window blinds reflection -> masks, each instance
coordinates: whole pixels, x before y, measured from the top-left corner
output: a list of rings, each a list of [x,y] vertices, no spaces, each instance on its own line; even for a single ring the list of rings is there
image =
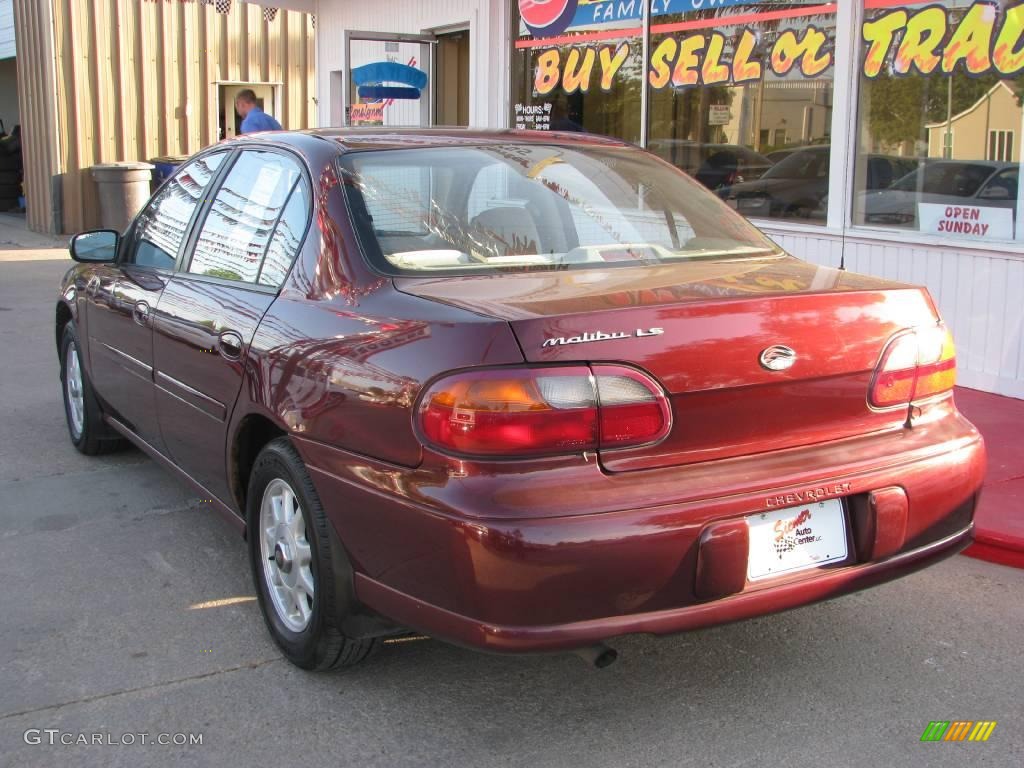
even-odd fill
[[[269,245],[258,282],[263,285],[277,286],[282,283],[300,246],[308,217],[309,205],[308,189],[301,182],[291,195]]]
[[[290,193],[300,177],[300,172],[295,162],[279,154],[259,151],[245,151],[236,161],[215,198],[198,237],[189,272],[233,280],[255,282],[275,224]]]
[[[186,165],[166,186],[143,215],[139,231],[139,241],[143,245],[136,254],[135,263],[150,266],[172,268],[192,216],[226,154],[222,152],[204,157]]]

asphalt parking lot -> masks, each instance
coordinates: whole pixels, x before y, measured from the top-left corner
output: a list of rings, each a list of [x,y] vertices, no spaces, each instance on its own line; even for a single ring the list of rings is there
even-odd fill
[[[232,528],[137,450],[91,460],[76,453],[66,438],[52,328],[54,289],[70,262],[53,253],[0,252],[0,593],[0,766],[300,765],[633,766],[1024,766],[1024,572],[959,556],[898,582],[785,614],[666,639],[631,637],[615,643],[621,660],[606,671],[594,671],[573,655],[506,657],[477,654],[430,640],[388,645],[366,665],[344,674],[314,677],[284,662],[264,631],[247,568],[244,545]],[[128,734],[202,734],[202,745],[157,745],[47,745],[45,729],[117,740]],[[921,734],[931,720],[996,720],[998,724],[987,743],[920,743]]]

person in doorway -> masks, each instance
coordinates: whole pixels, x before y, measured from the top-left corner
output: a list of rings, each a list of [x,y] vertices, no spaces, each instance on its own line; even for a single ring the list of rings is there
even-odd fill
[[[281,124],[271,116],[265,113],[257,104],[257,97],[252,89],[243,89],[237,93],[235,103],[236,111],[242,119],[240,129],[242,134],[260,131],[282,130]]]

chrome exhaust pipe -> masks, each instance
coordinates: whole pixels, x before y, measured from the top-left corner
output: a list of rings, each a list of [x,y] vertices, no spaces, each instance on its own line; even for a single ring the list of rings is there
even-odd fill
[[[601,643],[575,650],[574,653],[588,663],[599,669],[607,668],[617,660],[618,654],[616,650],[602,643]]]

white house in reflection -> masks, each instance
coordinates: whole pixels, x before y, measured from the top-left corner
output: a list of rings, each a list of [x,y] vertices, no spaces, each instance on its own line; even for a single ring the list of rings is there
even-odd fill
[[[1005,81],[999,81],[981,98],[969,108],[945,121],[927,124],[928,138],[928,156],[932,158],[946,157],[959,160],[979,160],[979,148],[984,147],[984,160],[1012,162],[1020,160],[1017,145],[1019,141],[1022,122],[1022,108],[1014,91]],[[944,147],[947,143],[951,145],[950,153],[944,153]]]

